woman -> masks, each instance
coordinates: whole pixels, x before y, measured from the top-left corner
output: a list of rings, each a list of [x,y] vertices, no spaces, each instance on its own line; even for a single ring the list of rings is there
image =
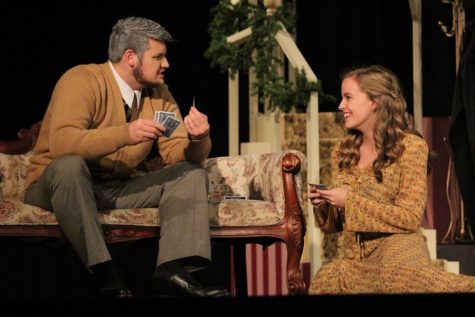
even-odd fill
[[[475,277],[452,274],[431,263],[427,246],[420,229],[425,208],[428,165],[430,155],[427,144],[417,132],[410,130],[405,116],[406,104],[397,78],[392,71],[377,65],[350,70],[344,74],[341,88],[342,98],[339,109],[343,114],[347,135],[332,151],[332,187],[328,190],[321,190],[314,187],[310,190],[309,197],[313,206],[318,226],[326,233],[343,231],[343,256],[323,266],[316,274],[309,290],[309,294],[363,293],[467,292],[475,290]]]

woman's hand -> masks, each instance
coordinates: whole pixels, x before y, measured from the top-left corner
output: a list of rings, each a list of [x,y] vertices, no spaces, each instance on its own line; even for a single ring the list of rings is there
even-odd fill
[[[327,201],[323,199],[320,192],[322,190],[320,190],[313,186],[311,186],[310,189],[309,194],[309,198],[312,205],[316,208],[318,208],[327,203]]]
[[[345,206],[346,201],[346,197],[348,193],[348,189],[337,187],[339,188],[335,188],[327,190],[322,190],[316,189],[319,199],[320,200],[318,201],[323,200],[332,206],[339,208],[344,208]]]

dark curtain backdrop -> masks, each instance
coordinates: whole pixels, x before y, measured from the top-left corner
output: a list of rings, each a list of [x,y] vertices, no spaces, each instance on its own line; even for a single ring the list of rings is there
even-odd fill
[[[15,2],[0,11],[1,59],[4,63],[4,87],[0,139],[14,139],[18,130],[29,126],[42,118],[57,79],[69,68],[79,63],[100,63],[106,61],[108,38],[112,26],[117,19],[132,15],[137,15],[154,19],[167,28],[178,41],[169,47],[169,59],[171,66],[167,73],[166,79],[183,112],[187,112],[195,95],[197,107],[208,114],[212,126],[213,150],[211,156],[227,155],[228,126],[227,107],[227,77],[215,69],[211,69],[203,54],[209,44],[208,25],[211,19],[210,10],[219,0],[185,1],[151,1],[140,0],[129,3],[106,1],[46,1],[37,6],[31,7]],[[408,98],[408,106],[412,112],[412,58],[411,21],[408,0],[345,0],[323,1],[297,0],[297,41],[299,46],[318,78],[322,80],[325,91],[339,98],[339,74],[342,68],[353,65],[379,63],[391,68],[399,75]],[[447,38],[438,30],[437,21],[441,20],[451,25],[450,7],[437,1],[423,1],[424,116],[449,116],[454,83],[454,38]],[[247,123],[241,120],[242,141],[247,141]],[[321,111],[337,111],[335,106],[322,107]],[[246,110],[243,104],[241,118],[245,118]]]
[[[315,71],[318,78],[322,80],[324,90],[340,99],[340,81],[339,76],[342,69],[356,65],[380,64],[394,70],[400,78],[408,97],[408,105],[412,110],[412,42],[411,19],[408,1],[388,1],[369,0],[365,1],[298,1],[298,18],[297,36],[301,50]],[[320,111],[337,111],[337,105],[329,105],[320,109]]]
[[[297,37],[299,47],[319,79],[322,80],[325,91],[339,97],[340,93],[339,75],[343,68],[355,65],[380,64],[390,68],[398,75],[405,91],[409,111],[413,113],[413,104],[412,22],[408,0],[322,1],[311,1],[299,0],[297,4],[298,21],[297,26]],[[437,21],[442,20],[446,25],[451,26],[451,6],[445,5],[438,1],[422,1],[423,80],[423,108],[424,116],[449,116],[455,79],[454,58],[454,40],[445,36],[439,29]],[[336,111],[336,106],[321,107],[321,111]]]
[[[218,0],[184,1],[135,1],[131,2],[93,1],[85,1],[45,1],[40,6],[30,7],[17,3],[11,3],[10,9],[0,9],[0,29],[2,41],[1,57],[5,62],[5,93],[2,121],[1,138],[15,138],[18,129],[28,127],[42,118],[48,104],[51,93],[58,78],[69,68],[75,65],[85,63],[101,63],[107,60],[108,39],[112,26],[118,19],[130,16],[142,16],[155,20],[164,26],[178,41],[168,47],[168,58],[171,66],[166,75],[166,80],[183,113],[187,113],[195,95],[197,107],[208,114],[212,127],[212,136],[215,142],[214,155],[227,154],[227,85],[226,76],[209,67],[209,61],[202,56],[209,44],[208,25],[210,21],[210,8],[217,4]]]

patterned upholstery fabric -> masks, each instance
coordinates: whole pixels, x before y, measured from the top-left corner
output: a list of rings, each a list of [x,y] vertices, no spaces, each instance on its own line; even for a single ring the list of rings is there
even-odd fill
[[[209,213],[211,226],[260,226],[278,223],[283,219],[285,204],[282,177],[282,157],[289,151],[266,154],[211,158],[205,162],[205,168],[208,172],[209,180]],[[53,213],[49,211],[22,203],[25,191],[24,181],[31,152],[23,155],[10,155],[0,154],[0,224],[11,225],[56,225],[57,221]],[[111,210],[101,211],[100,218],[103,224],[122,224],[144,226],[160,226],[159,211],[155,208],[141,208],[139,209]],[[248,200],[223,200],[224,195],[232,195],[247,196]],[[304,168],[306,159],[303,154],[297,151],[291,151],[299,156]],[[302,184],[299,173],[296,177],[297,190],[301,191]],[[302,207],[304,202],[300,201]]]
[[[23,155],[8,155],[0,153],[0,183],[1,187],[0,194],[0,199],[19,201],[23,201],[25,190],[25,186],[24,182],[26,175],[26,170],[29,163],[29,159],[31,155],[31,152]]]

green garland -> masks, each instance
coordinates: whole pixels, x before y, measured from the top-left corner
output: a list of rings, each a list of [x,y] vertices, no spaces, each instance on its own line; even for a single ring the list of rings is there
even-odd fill
[[[239,1],[236,5],[232,5],[229,0],[221,0],[211,11],[213,17],[208,30],[211,37],[210,45],[204,56],[211,60],[211,67],[219,67],[222,73],[230,71],[233,76],[236,71],[247,72],[252,65],[255,69],[256,81],[253,85],[251,92],[254,95],[259,93],[259,101],[264,105],[266,100],[271,111],[277,108],[284,112],[294,111],[299,112],[306,112],[311,92],[318,92],[320,102],[336,102],[336,98],[323,93],[321,82],[309,82],[306,78],[304,70],[296,70],[296,81],[295,86],[278,75],[277,69],[284,63],[273,54],[278,45],[274,35],[281,29],[281,24],[288,30],[294,30],[295,20],[294,11],[291,3],[287,2],[272,15],[268,16],[262,4],[252,5],[245,0]],[[248,41],[238,46],[226,42],[227,37],[250,26],[253,34]],[[253,52],[257,52],[253,58]]]

